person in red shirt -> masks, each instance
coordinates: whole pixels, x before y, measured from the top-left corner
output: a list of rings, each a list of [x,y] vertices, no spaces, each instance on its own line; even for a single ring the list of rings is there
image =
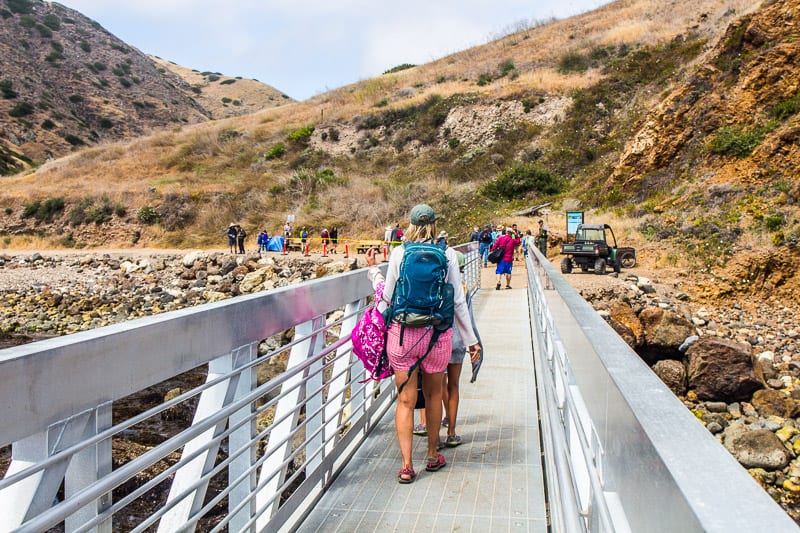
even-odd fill
[[[501,248],[505,251],[502,259],[498,264],[496,268],[497,280],[496,290],[500,290],[501,286],[502,276],[505,275],[506,281],[506,289],[512,289],[510,284],[514,257],[514,249],[521,244],[520,234],[510,227],[506,229],[506,233],[497,238],[491,249]]]

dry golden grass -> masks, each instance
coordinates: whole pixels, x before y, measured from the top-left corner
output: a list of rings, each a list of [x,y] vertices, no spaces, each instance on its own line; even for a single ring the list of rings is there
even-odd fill
[[[566,52],[586,52],[597,46],[627,44],[632,46],[666,41],[692,27],[699,31],[715,32],[732,19],[725,12],[745,13],[760,5],[752,0],[733,0],[722,4],[716,0],[678,0],[667,4],[650,0],[620,0],[586,14],[525,29],[480,46],[460,51],[424,65],[347,85],[299,103],[292,103],[245,116],[165,129],[133,141],[92,147],[43,165],[33,173],[5,178],[0,207],[56,196],[107,196],[113,201],[125,202],[131,212],[152,201],[151,187],[160,195],[171,193],[206,195],[233,191],[233,199],[212,201],[201,210],[183,243],[216,239],[218,232],[233,220],[278,228],[287,213],[303,209],[303,198],[293,198],[288,206],[279,204],[265,191],[272,185],[286,182],[293,171],[286,166],[274,166],[266,174],[251,168],[253,158],[276,142],[285,142],[285,134],[305,125],[328,125],[378,111],[374,104],[384,99],[389,103],[382,110],[419,104],[434,95],[445,96],[470,92],[491,100],[522,94],[562,95],[596,83],[602,75],[597,70],[567,75],[557,72],[559,62]],[[346,220],[352,234],[372,234],[389,220],[401,216],[396,207],[430,197],[456,197],[475,184],[458,184],[423,173],[402,178],[416,180],[414,188],[404,186],[393,189],[375,182],[395,175],[365,176],[354,162],[347,173],[348,184],[342,189],[320,192],[316,207],[307,207],[305,215],[328,225]],[[480,88],[476,82],[481,74],[497,74],[501,64],[511,61],[516,75],[501,77]],[[234,130],[242,136],[234,142],[221,142],[220,133]],[[194,162],[184,168],[185,159]]]

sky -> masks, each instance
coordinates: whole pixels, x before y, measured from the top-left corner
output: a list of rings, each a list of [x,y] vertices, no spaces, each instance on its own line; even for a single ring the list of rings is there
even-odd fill
[[[61,4],[82,13],[128,44],[142,51],[188,68],[259,80],[300,101],[342,86],[379,75],[391,68],[405,63],[423,64],[461,50],[486,43],[522,25],[575,15],[603,5],[607,0],[228,0],[146,0],[124,1],[102,0],[58,0]]]

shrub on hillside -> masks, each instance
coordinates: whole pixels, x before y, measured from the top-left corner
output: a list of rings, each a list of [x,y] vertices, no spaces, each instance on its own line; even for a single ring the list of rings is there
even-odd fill
[[[713,153],[724,155],[731,155],[740,158],[747,157],[763,140],[766,133],[772,129],[772,126],[760,127],[755,127],[748,130],[739,125],[734,125],[730,126],[725,126],[719,129],[709,144],[709,150]]]
[[[785,101],[779,103],[773,108],[772,113],[777,120],[783,120],[799,112],[800,110],[800,90],[798,90],[792,97]]]
[[[281,143],[277,143],[270,148],[264,155],[264,159],[269,160],[275,159],[281,157],[286,151],[285,146]]]
[[[137,211],[137,219],[140,223],[148,225],[154,224],[158,219],[158,211],[153,207],[149,205],[145,205]]]
[[[33,217],[38,221],[51,222],[54,216],[62,212],[65,204],[63,198],[59,197],[47,199],[43,202],[37,200],[29,204],[26,204],[23,210],[22,218],[28,218]]]
[[[286,137],[291,141],[297,143],[305,143],[310,138],[314,131],[314,126],[309,125],[297,129],[289,133]]]
[[[495,178],[482,187],[481,192],[485,195],[490,197],[510,199],[519,198],[533,192],[546,195],[560,193],[566,185],[563,179],[541,168],[530,164],[517,163],[503,171]]]
[[[416,65],[415,64],[403,63],[405,64],[398,65],[390,69],[386,70],[383,74],[389,74],[398,72],[404,70],[416,67]]]
[[[8,8],[12,13],[21,14],[29,14],[33,12],[33,2],[29,0],[7,0],[6,4]]]
[[[26,116],[31,114],[34,110],[33,106],[27,102],[20,102],[9,110],[8,114],[13,117],[17,118]]]
[[[13,84],[11,80],[2,80],[0,83],[0,91],[4,99],[12,99],[18,96],[18,93],[12,89]]]

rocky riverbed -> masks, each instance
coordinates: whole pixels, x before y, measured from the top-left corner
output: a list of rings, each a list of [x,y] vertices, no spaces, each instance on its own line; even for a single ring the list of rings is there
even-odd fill
[[[705,426],[796,521],[800,515],[800,330],[795,307],[752,299],[724,305],[704,303],[693,296],[698,287],[680,272],[654,272],[639,268],[616,275],[570,274],[568,280],[651,367]],[[152,253],[119,251],[104,253],[24,253],[0,255],[0,338],[6,345],[85,330],[135,318],[296,283],[361,266],[355,258],[268,254],[233,255],[221,252],[164,252]],[[515,270],[525,272],[522,263]]]

